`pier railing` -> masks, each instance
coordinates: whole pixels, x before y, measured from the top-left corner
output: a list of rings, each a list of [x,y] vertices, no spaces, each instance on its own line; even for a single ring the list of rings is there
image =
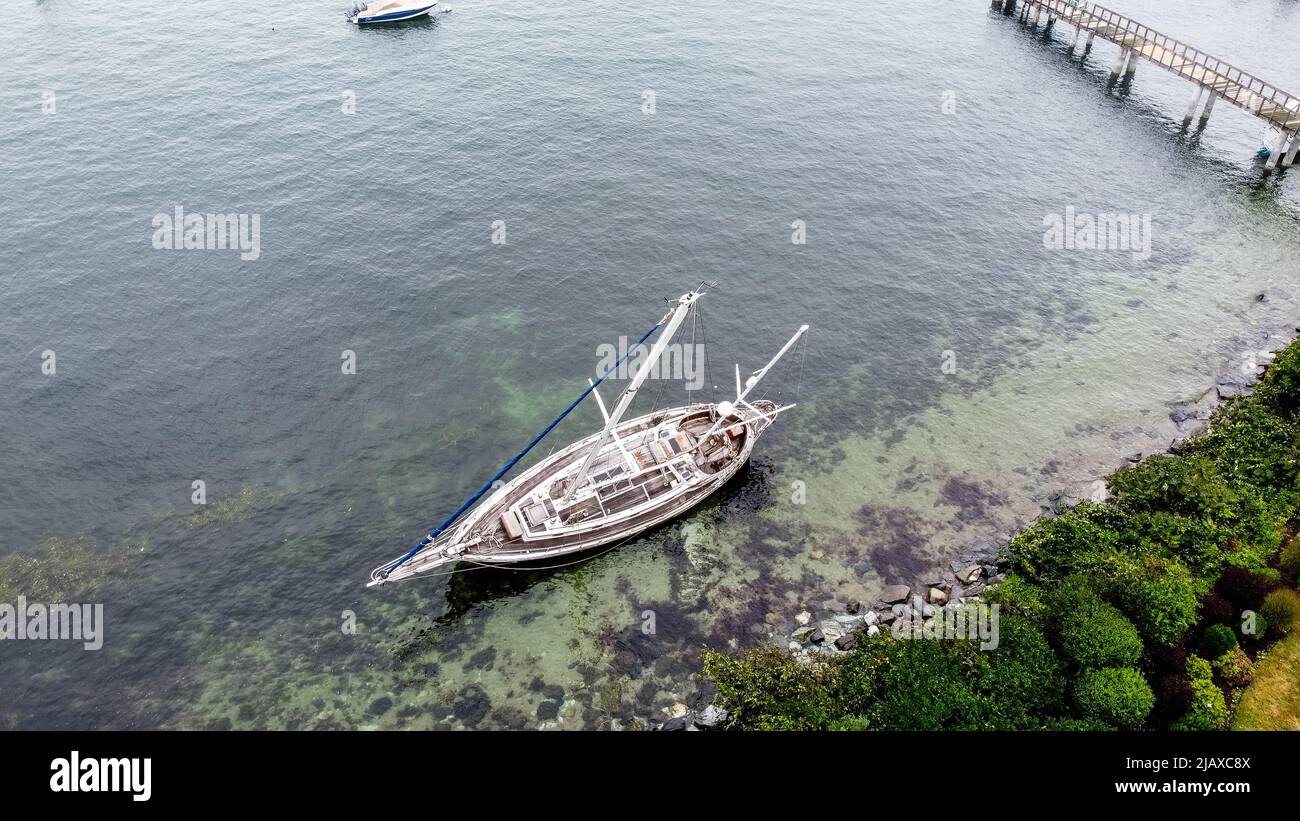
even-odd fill
[[[1072,3],[1068,0],[1024,0],[1027,5],[1040,7],[1050,15],[1065,19],[1077,28],[1100,35],[1121,45],[1172,71],[1211,89],[1239,107],[1265,119],[1285,130],[1300,132],[1300,97],[1282,89],[1186,43],[1156,31],[1132,19],[1101,6]]]

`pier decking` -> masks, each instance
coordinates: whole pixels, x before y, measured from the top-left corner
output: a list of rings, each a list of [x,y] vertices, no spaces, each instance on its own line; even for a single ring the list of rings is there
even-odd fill
[[[1120,53],[1111,73],[1113,78],[1131,78],[1141,57],[1196,84],[1196,92],[1183,123],[1190,124],[1203,97],[1206,101],[1199,117],[1203,126],[1219,97],[1265,121],[1280,133],[1276,144],[1271,146],[1267,168],[1292,166],[1300,149],[1300,95],[1293,94],[1202,51],[1104,7],[1066,0],[994,0],[993,6],[1008,14],[1015,13],[1017,1],[1021,4],[1020,18],[1036,26],[1044,14],[1049,27],[1059,18],[1075,28],[1071,49],[1076,48],[1081,35],[1086,33],[1085,54],[1090,50],[1095,36],[1118,44]]]

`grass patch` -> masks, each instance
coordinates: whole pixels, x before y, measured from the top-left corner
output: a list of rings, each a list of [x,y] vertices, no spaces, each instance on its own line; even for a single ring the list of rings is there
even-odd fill
[[[1237,706],[1232,726],[1232,730],[1300,730],[1300,634],[1293,633],[1272,647],[1258,662],[1254,681],[1244,692]]]

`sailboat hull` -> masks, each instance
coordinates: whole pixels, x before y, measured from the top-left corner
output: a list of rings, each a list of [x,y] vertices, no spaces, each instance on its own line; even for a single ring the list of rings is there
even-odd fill
[[[390,573],[391,562],[373,571],[371,584],[413,576],[458,562],[497,565],[553,559],[624,541],[682,515],[720,488],[745,465],[759,436],[771,424],[776,405],[763,401],[744,408],[724,407],[729,414],[720,424],[719,405],[697,404],[653,413],[622,423],[594,460],[583,481],[575,483],[581,466],[601,438],[600,433],[582,439],[533,466],[480,503],[454,528]]]

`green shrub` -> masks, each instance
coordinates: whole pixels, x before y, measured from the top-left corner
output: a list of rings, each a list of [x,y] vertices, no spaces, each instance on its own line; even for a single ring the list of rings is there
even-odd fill
[[[1277,490],[1294,489],[1300,481],[1300,432],[1295,424],[1278,417],[1262,401],[1241,402],[1217,414],[1207,432],[1193,441],[1188,449],[1189,455],[1205,455],[1213,460],[1221,476],[1234,486],[1248,484],[1260,489]]]
[[[1268,624],[1267,620],[1262,614],[1256,613],[1254,617],[1253,632],[1246,634],[1243,629],[1243,634],[1255,642],[1263,641],[1268,632]]]
[[[1239,648],[1233,647],[1215,660],[1213,667],[1225,683],[1232,687],[1244,687],[1253,679],[1254,667],[1249,657]]]
[[[1201,649],[1207,658],[1217,659],[1226,653],[1238,647],[1238,642],[1236,636],[1231,628],[1223,624],[1213,624],[1205,631],[1200,644]]]
[[[1284,635],[1292,630],[1300,618],[1300,594],[1293,590],[1282,588],[1270,592],[1265,598],[1260,610],[1260,614],[1265,620],[1269,628],[1277,635]]]
[[[1300,538],[1292,538],[1282,548],[1279,560],[1279,567],[1289,580],[1294,583],[1300,580]]]
[[[1176,560],[1165,560],[1152,557],[1140,560],[1130,557],[1118,557],[1106,578],[1108,595],[1133,622],[1144,639],[1154,645],[1169,645],[1179,640],[1196,621],[1201,595],[1207,591],[1205,583],[1197,581],[1186,567]]]
[[[1118,506],[1129,512],[1165,511],[1212,521],[1232,521],[1239,496],[1227,483],[1212,460],[1200,454],[1179,457],[1163,455],[1151,456],[1132,468],[1112,474],[1107,480]]]
[[[1187,670],[1193,693],[1193,704],[1185,715],[1171,725],[1170,729],[1192,731],[1217,730],[1225,729],[1229,718],[1226,703],[1221,690],[1214,683],[1212,677],[1213,673],[1210,663],[1204,659],[1196,656],[1192,656],[1188,658]]]
[[[1121,531],[1125,529],[1123,514],[1110,505],[1101,505],[1085,502],[1057,517],[1039,520],[1013,539],[1007,547],[1012,568],[1030,579],[1042,582],[1060,579],[1071,573],[1097,568],[1104,555],[1119,548]]]
[[[833,710],[828,685],[834,672],[817,665],[801,664],[784,651],[771,647],[752,650],[741,656],[732,656],[705,650],[703,657],[705,675],[717,685],[719,694],[731,713],[731,725],[743,729],[823,729],[832,717]]]
[[[1074,685],[1074,699],[1082,717],[1103,721],[1115,727],[1131,728],[1140,726],[1150,712],[1154,702],[1152,690],[1140,673],[1136,670],[1128,668],[1108,668],[1099,670],[1087,670],[1080,674]]]
[[[998,604],[1003,614],[1017,614],[1035,620],[1041,619],[1048,610],[1044,600],[1044,590],[1018,574],[1012,574],[1002,583],[985,591],[983,598],[990,603]]]
[[[1000,617],[998,647],[983,654],[989,657],[990,669],[977,684],[979,691],[988,696],[990,717],[999,727],[1016,727],[1030,724],[1029,715],[1057,712],[1063,709],[1066,684],[1058,658],[1041,630],[1028,619],[1012,614],[1005,614]]]
[[[1063,653],[1081,668],[1131,667],[1136,664],[1143,650],[1143,645],[1136,628],[1118,609],[1097,599],[1059,617],[1060,628],[1058,636]]]
[[[1286,420],[1296,420],[1300,406],[1300,347],[1293,344],[1279,354],[1256,390],[1254,398],[1272,412]]]

